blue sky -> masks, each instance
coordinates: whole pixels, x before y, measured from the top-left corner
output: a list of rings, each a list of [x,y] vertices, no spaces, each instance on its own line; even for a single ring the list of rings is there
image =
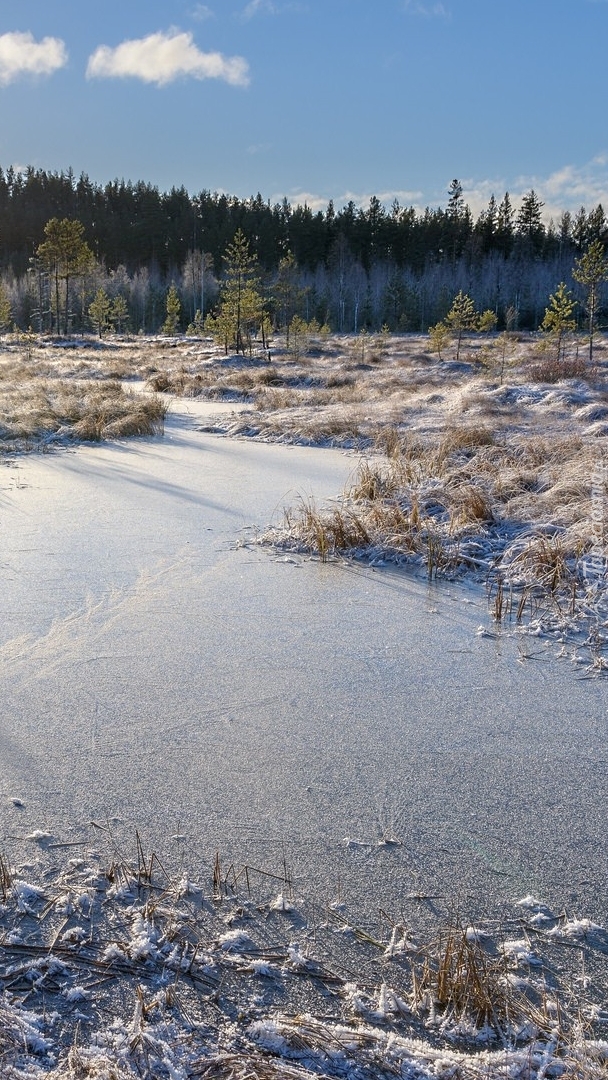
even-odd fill
[[[97,182],[117,178],[148,180],[163,189],[184,184],[192,194],[206,188],[245,197],[255,194],[323,207],[331,197],[339,207],[352,197],[361,206],[373,195],[418,207],[445,204],[450,179],[459,177],[475,213],[482,209],[491,193],[518,195],[534,186],[550,212],[608,203],[608,121],[605,56],[608,33],[608,0],[253,0],[107,0],[102,4],[83,4],[82,0],[24,0],[0,6],[0,165],[86,172]]]

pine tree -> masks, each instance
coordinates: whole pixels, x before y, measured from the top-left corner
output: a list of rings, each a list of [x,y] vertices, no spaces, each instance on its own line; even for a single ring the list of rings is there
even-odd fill
[[[264,328],[264,304],[260,289],[256,256],[250,253],[248,240],[239,228],[232,242],[228,246],[224,257],[225,269],[225,279],[221,287],[219,308],[216,319],[227,353],[229,345],[233,345],[237,353],[245,353],[246,347],[251,351],[252,335],[260,327]]]
[[[595,240],[582,257],[576,260],[572,273],[574,280],[585,287],[587,291],[586,309],[589,323],[589,364],[593,362],[593,344],[599,297],[599,287],[602,282],[608,280],[608,261],[605,254],[603,243],[599,240]]]
[[[286,256],[280,261],[273,291],[280,317],[280,324],[286,331],[286,344],[289,349],[290,342],[290,328],[293,317],[297,312],[304,296],[304,292],[299,283],[299,273],[297,263],[292,253],[288,252]]]
[[[163,327],[163,333],[169,336],[175,335],[178,331],[181,312],[181,304],[175,283],[172,283],[168,291],[166,301],[166,318]]]
[[[297,315],[293,315],[289,329],[290,333],[290,343],[289,350],[295,360],[300,360],[302,356],[308,349],[310,341],[310,331],[309,326],[304,319]]]
[[[575,329],[576,323],[573,314],[576,302],[572,297],[564,282],[561,282],[555,293],[551,295],[549,305],[546,309],[541,328],[554,338],[556,346],[556,359],[558,363],[562,356],[565,339],[567,334]]]
[[[440,361],[443,359],[442,355],[442,351],[447,345],[451,338],[451,332],[446,323],[441,321],[430,327],[428,331],[431,345],[436,352]]]
[[[498,320],[495,312],[490,309],[486,309],[479,315],[476,328],[481,333],[492,333],[496,328]]]
[[[122,333],[123,326],[126,324],[128,317],[128,306],[123,294],[117,294],[112,301],[110,313],[110,321],[115,327],[118,333]]]
[[[54,280],[55,300],[56,330],[60,332],[61,315],[60,310],[60,281],[64,282],[64,310],[63,331],[67,336],[69,324],[69,314],[70,282],[72,278],[82,276],[88,272],[94,261],[93,254],[84,239],[84,228],[81,222],[76,220],[52,218],[47,223],[44,230],[46,239],[39,247],[37,251],[38,256]]]
[[[200,336],[204,331],[204,321],[201,314],[201,310],[197,308],[192,322],[188,324],[186,332],[187,336]]]
[[[462,338],[465,333],[476,329],[478,324],[478,318],[473,300],[461,290],[454,299],[452,306],[445,319],[445,323],[455,333],[457,343],[455,360],[459,360]]]
[[[11,304],[5,287],[0,282],[0,331],[5,330],[10,326],[11,318]]]
[[[103,335],[103,332],[107,329],[110,320],[111,302],[107,294],[104,289],[100,287],[96,292],[95,297],[88,310],[89,315],[97,329],[100,339]]]
[[[209,312],[204,321],[204,330],[211,335],[217,343],[223,347],[227,356],[233,336],[233,320],[231,315],[227,311],[220,308],[215,314]]]

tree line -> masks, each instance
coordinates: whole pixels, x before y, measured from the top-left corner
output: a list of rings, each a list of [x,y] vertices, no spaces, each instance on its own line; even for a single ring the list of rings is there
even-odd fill
[[[98,185],[85,176],[28,168],[21,172],[0,169],[0,273],[14,323],[26,329],[91,328],[90,306],[101,288],[111,307],[104,319],[132,332],[158,330],[165,322],[167,291],[173,285],[180,303],[179,329],[215,316],[220,287],[226,272],[225,254],[237,235],[242,236],[258,269],[261,294],[272,322],[286,324],[286,309],[306,321],[314,320],[337,331],[357,332],[363,328],[425,332],[445,318],[457,293],[469,294],[478,310],[494,312],[499,329],[515,311],[518,326],[537,330],[542,321],[549,296],[560,281],[584,296],[572,273],[575,262],[595,243],[603,246],[608,234],[603,207],[562,213],[557,221],[544,222],[542,202],[533,190],[525,194],[516,210],[507,192],[499,202],[494,196],[475,219],[456,179],[448,186],[446,206],[418,211],[395,202],[388,210],[375,196],[364,209],[351,202],[337,210],[331,202],[324,211],[283,201],[272,206],[259,195],[247,200],[204,190],[193,196],[182,187],[163,193],[151,184],[119,181]],[[66,279],[49,257],[49,224],[77,222],[82,252]],[[605,283],[599,282],[593,318],[600,325],[606,303]],[[582,305],[576,317],[585,318]]]

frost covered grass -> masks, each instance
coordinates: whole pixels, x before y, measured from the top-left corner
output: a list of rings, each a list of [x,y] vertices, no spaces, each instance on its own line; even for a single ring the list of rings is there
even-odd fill
[[[597,539],[597,524],[592,503],[592,480],[599,450],[577,435],[550,440],[531,435],[496,438],[488,427],[465,426],[448,430],[438,438],[390,439],[390,456],[362,461],[342,497],[329,508],[319,508],[309,499],[285,511],[283,524],[268,531],[260,539],[290,549],[310,551],[325,559],[338,556],[364,558],[376,566],[391,562],[423,568],[429,578],[469,574],[488,585],[491,610],[497,623],[531,621],[538,627],[566,632],[589,622],[598,636],[595,644],[602,647],[606,625],[599,603],[606,584],[586,580],[587,561]]]
[[[90,349],[56,348],[49,357],[51,346],[37,349],[29,345],[26,351],[18,344],[6,344],[0,355],[0,453],[40,449],[50,445],[78,441],[95,441],[162,433],[168,404],[159,395],[143,395],[131,391],[119,380],[125,372],[125,364],[108,363],[105,353],[101,367]]]
[[[45,437],[95,439],[160,429],[169,394],[235,404],[234,412],[215,419],[204,429],[233,437],[355,449],[367,456],[344,494],[328,511],[308,500],[287,509],[284,522],[259,539],[328,558],[339,555],[422,567],[428,576],[472,574],[488,584],[491,608],[499,624],[509,619],[564,632],[591,619],[601,645],[606,628],[599,601],[605,593],[605,580],[587,581],[585,563],[605,546],[605,522],[596,520],[607,495],[592,479],[608,450],[607,343],[598,336],[593,371],[586,368],[582,349],[575,372],[546,357],[533,334],[493,337],[475,335],[462,349],[458,364],[447,351],[441,360],[431,352],[427,336],[334,336],[310,341],[307,353],[292,354],[277,340],[270,356],[225,356],[208,338],[149,339],[28,344],[27,357],[22,344],[7,340],[0,364],[0,401],[5,445],[41,445]],[[150,395],[131,395],[124,389],[133,378],[145,382]]]
[[[230,433],[356,447],[368,454],[342,498],[328,509],[316,507],[310,499],[286,510],[284,522],[260,538],[290,549],[314,552],[324,559],[337,555],[365,558],[375,565],[390,562],[425,567],[428,576],[473,574],[490,586],[497,621],[526,618],[551,629],[566,630],[598,615],[598,586],[605,593],[605,581],[588,582],[585,569],[591,551],[598,548],[598,525],[592,499],[592,478],[608,449],[608,432],[604,358],[589,373],[581,360],[575,373],[565,369],[543,384],[534,344],[523,337],[517,342],[511,363],[499,374],[483,360],[485,346],[472,346],[466,363],[440,362],[427,355],[424,339],[402,339],[390,344],[380,361],[352,365],[352,356],[341,359],[345,372],[351,363],[353,378],[340,404],[320,397],[321,361],[310,365],[310,399],[300,388],[298,400],[275,399],[257,420],[247,411],[226,428]],[[325,380],[338,382],[335,357],[325,364]],[[595,486],[595,505],[608,495]],[[600,633],[607,628],[602,616]]]
[[[313,342],[309,354],[296,358],[276,346],[270,362],[209,355],[208,345],[184,344],[180,362],[155,376],[151,384],[156,389],[240,402],[239,411],[214,423],[210,429],[227,435],[357,449],[368,455],[339,504],[326,511],[308,500],[286,511],[285,523],[261,539],[318,553],[322,558],[347,554],[378,562],[408,562],[426,567],[429,575],[476,573],[500,594],[500,618],[550,608],[554,626],[584,614],[591,601],[584,575],[585,560],[599,539],[592,506],[592,478],[598,462],[608,451],[607,343],[599,339],[593,371],[586,367],[582,351],[576,370],[549,364],[533,334],[471,340],[457,365],[448,355],[441,361],[430,352],[426,336],[334,337]]]
[[[507,928],[487,920],[469,925],[453,918],[429,939],[415,926],[382,912],[380,929],[371,932],[353,922],[347,907],[304,894],[289,868],[226,867],[219,855],[195,883],[182,870],[171,876],[136,835],[134,856],[127,859],[110,839],[104,853],[89,851],[58,866],[55,856],[66,846],[47,838],[36,861],[12,867],[5,857],[5,889],[0,910],[0,1059],[3,1079],[12,1080],[89,1080],[222,1078],[393,1077],[511,1077],[543,1080],[547,1076],[605,1077],[608,1046],[601,1038],[608,1015],[605,1009],[607,933],[588,919],[553,912],[531,895],[513,903]]]

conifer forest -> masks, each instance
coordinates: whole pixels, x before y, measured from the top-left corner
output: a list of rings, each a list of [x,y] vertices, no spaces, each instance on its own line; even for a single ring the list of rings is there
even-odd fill
[[[576,265],[591,247],[601,255],[608,232],[603,206],[562,212],[557,220],[547,220],[540,197],[532,190],[513,203],[508,193],[494,198],[476,218],[466,202],[458,179],[447,185],[445,206],[420,210],[394,202],[388,209],[374,196],[364,208],[354,204],[317,210],[283,201],[273,205],[260,194],[246,200],[203,189],[195,196],[182,187],[163,192],[149,183],[117,180],[101,185],[68,170],[60,173],[31,168],[0,170],[0,320],[5,326],[41,332],[102,331],[107,325],[131,333],[181,332],[217,319],[222,285],[228,272],[227,253],[238,235],[250,274],[255,272],[259,327],[284,328],[295,317],[346,333],[380,329],[424,333],[447,317],[458,294],[469,296],[477,311],[494,313],[496,328],[540,328],[551,296],[562,283],[576,303],[573,317],[578,329],[588,326],[588,287],[576,277]],[[608,311],[606,282],[600,275],[593,314],[598,329]]]

